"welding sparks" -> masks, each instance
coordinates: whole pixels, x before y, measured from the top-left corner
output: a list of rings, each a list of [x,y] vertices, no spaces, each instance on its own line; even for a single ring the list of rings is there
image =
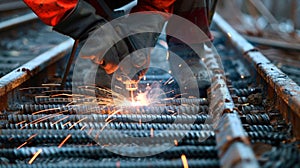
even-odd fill
[[[137,93],[137,95],[133,98],[132,99],[133,95],[132,94],[130,99],[125,98],[119,99],[116,101],[119,106],[148,106],[152,104],[154,104],[160,102],[160,99],[159,99],[161,95],[165,95],[166,94],[162,93],[164,91],[156,91],[158,90],[157,88],[153,88],[149,87],[148,89],[147,87],[145,92],[141,92]]]
[[[108,121],[107,121],[103,127],[101,128],[100,132],[102,132],[108,125],[110,123],[116,119],[112,119]]]
[[[107,120],[105,124],[100,130],[101,131],[98,131],[95,137],[94,137],[96,141],[97,141],[99,137],[101,132],[103,132],[103,131],[108,125],[110,123],[114,120],[116,119],[109,120],[105,119]]]
[[[154,136],[154,129],[152,127],[150,130],[150,137],[153,138]]]
[[[119,168],[121,167],[121,162],[119,161],[116,162],[116,167]]]
[[[58,148],[61,148],[71,136],[71,134],[70,134],[68,135],[67,136],[59,145]]]
[[[86,117],[84,118],[83,118],[76,122],[71,126],[70,125],[69,130],[71,130],[74,126],[78,124],[84,120],[88,118]]]
[[[152,104],[158,103],[162,100],[160,96],[165,96],[165,94],[162,90],[158,91],[159,89],[159,84],[153,84],[147,88],[146,87],[146,91],[142,92],[141,91],[135,95],[131,91],[130,97],[125,96],[121,94],[117,93],[112,90],[95,87],[92,86],[88,87],[84,87],[85,89],[87,88],[91,89],[92,88],[113,96],[113,98],[109,98],[105,99],[106,98],[97,99],[97,104],[100,105],[111,105],[119,107],[126,106],[148,106]],[[172,77],[168,80],[168,84],[170,84],[174,82],[174,78],[173,80]],[[114,111],[109,113],[110,114],[115,114],[121,111],[119,110],[115,111],[114,109]],[[149,94],[151,91],[151,95]]]
[[[178,146],[178,142],[175,138],[174,143],[175,144],[173,145]]]
[[[55,114],[44,116],[33,121],[29,123],[26,123],[25,125],[20,128],[20,129],[24,129],[25,128],[30,124],[36,124],[43,121],[48,120],[46,119],[54,118],[54,117],[62,115],[62,114],[57,113],[59,114]]]
[[[112,113],[108,116],[109,117],[105,119],[105,122],[109,122],[111,120],[111,116],[112,117],[121,111],[121,109],[120,109],[118,110],[117,110]]]
[[[27,141],[25,142],[18,147],[16,148],[19,149],[26,145],[28,142]]]
[[[69,124],[71,124],[71,121],[70,121],[66,122],[66,123],[62,125],[64,127]]]
[[[64,117],[58,120],[51,124],[52,125],[54,125],[68,118],[69,118],[69,116],[65,116],[67,117]]]
[[[136,96],[136,100],[138,101],[132,101],[131,104],[133,106],[149,106],[147,105],[151,104],[151,102],[147,97],[147,93],[140,93]]]
[[[152,92],[151,90],[144,92],[138,93],[137,97],[136,95],[136,100],[131,102],[130,103],[131,106],[148,106],[152,104],[160,103],[163,98],[161,97],[165,96],[165,93],[160,89],[152,89]]]
[[[19,149],[23,147],[32,139],[36,136],[37,136],[37,134],[33,134],[35,135],[32,135],[22,144],[18,147],[16,148]]]
[[[35,115],[40,113],[52,111],[56,110],[60,110],[62,108],[50,108],[52,109],[48,109],[42,110],[32,113],[32,115]]]
[[[189,168],[187,159],[185,155],[181,155],[181,158],[183,165],[184,168]]]
[[[26,122],[26,120],[16,123],[16,125],[20,125]]]
[[[174,77],[170,77],[164,84],[165,85],[169,84],[169,83],[173,78]]]
[[[83,130],[87,127],[86,126],[85,124],[80,130],[82,131]]]
[[[42,151],[42,149],[39,149],[30,160],[30,161],[27,163],[32,164],[34,161]]]
[[[94,128],[92,128],[94,127],[90,128],[87,134],[90,135],[91,135],[92,132]]]
[[[32,124],[36,124],[49,119],[63,115],[61,113],[65,112],[63,111],[61,112],[57,112],[59,113],[44,116],[29,123]]]
[[[170,52],[168,51],[167,50],[166,56],[166,60],[169,60],[170,56]]]
[[[232,35],[228,32],[227,34],[230,39],[232,36]]]
[[[170,84],[174,82],[174,81],[174,79],[169,82],[167,83]]]

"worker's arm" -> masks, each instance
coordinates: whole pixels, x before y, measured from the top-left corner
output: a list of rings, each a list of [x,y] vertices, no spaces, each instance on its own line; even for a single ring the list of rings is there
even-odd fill
[[[45,0],[41,1],[33,0],[23,0],[37,15],[44,23],[48,25],[53,26],[54,30],[55,30],[61,33],[69,36],[75,39],[81,39],[86,38],[88,34],[95,26],[104,24],[105,20],[100,16],[95,14],[95,8],[88,3],[82,0]]]
[[[121,23],[123,19],[111,26],[103,26],[107,21],[102,17],[96,14],[95,8],[87,2],[83,0],[72,1],[73,3],[67,1],[71,0],[46,0],[42,1],[32,0],[25,0],[26,2],[45,23],[53,26],[56,31],[69,36],[73,38],[82,40],[87,39],[85,46],[86,50],[81,49],[81,56],[90,59],[95,63],[99,64],[109,75],[117,70],[119,62],[128,55],[128,48],[125,42],[118,36],[127,36],[131,33],[144,27],[144,32],[160,32],[164,24],[165,19],[164,19],[159,15],[145,15],[145,17],[141,15],[139,20],[135,20],[136,17],[132,17]],[[147,47],[154,47],[157,35],[157,33],[148,33],[147,35],[141,36],[132,36],[133,42],[137,48],[135,49],[141,49]],[[118,32],[115,31],[114,27],[118,27]]]
[[[107,22],[100,16],[96,14],[95,8],[85,1],[81,0],[45,0],[41,1],[35,0],[23,0],[37,15],[44,23],[53,27],[57,31],[65,35],[67,35],[75,39],[85,40],[94,30],[100,27]],[[98,45],[94,47],[98,47],[91,49],[94,53],[90,52],[89,55],[86,55],[89,59],[103,67],[108,74],[112,73],[117,69],[119,61],[119,57],[123,57],[128,54],[127,47],[124,42],[118,42],[111,50],[107,51],[108,50],[105,45]],[[101,44],[107,43],[111,39],[108,35],[104,34],[100,38],[103,40]],[[117,34],[112,30],[108,33],[112,36]],[[102,56],[106,53],[107,52],[106,56]]]

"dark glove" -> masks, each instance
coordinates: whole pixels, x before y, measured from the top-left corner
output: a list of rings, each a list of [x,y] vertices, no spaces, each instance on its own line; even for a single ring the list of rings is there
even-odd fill
[[[96,31],[99,32],[102,25],[108,22],[103,18],[95,13],[95,8],[88,3],[82,0],[79,0],[77,5],[59,24],[54,27],[54,30],[71,37],[74,39],[79,39],[84,42],[89,36],[89,44],[85,44],[86,47],[88,45],[89,50],[85,50],[82,54],[83,58],[86,58],[91,60],[95,63],[100,65],[108,74],[110,74],[117,70],[120,59],[126,56],[128,52],[126,44],[122,41],[117,43],[109,40],[114,38],[108,36],[117,36],[113,29],[109,30],[111,32],[106,32],[104,31],[97,34],[102,36],[100,37],[98,36],[94,38],[90,36]],[[108,43],[111,44],[111,43],[115,44],[109,51],[107,48]],[[104,57],[103,56],[104,53],[108,53]]]
[[[119,65],[119,69],[116,73],[118,80],[124,81],[130,79],[135,81],[139,81],[146,73],[149,67],[150,61],[150,54],[152,47],[154,47],[161,32],[166,20],[162,15],[156,13],[152,13],[135,13],[131,14],[127,17],[123,17],[118,19],[112,23],[117,31],[120,37],[125,39],[126,43],[132,43],[128,47],[130,54],[128,57],[120,59],[122,60]]]
[[[129,53],[127,46],[127,44],[122,40],[120,38],[117,34],[112,26],[108,24],[105,24],[105,26],[98,27],[98,28],[89,33],[89,36],[81,49],[80,53],[79,54],[80,57],[85,59],[89,59],[96,64],[97,64],[106,71],[107,74],[111,74],[116,71],[121,60],[126,57]]]
[[[165,21],[163,17],[158,14],[154,16],[149,15],[143,18],[143,23],[131,17],[119,19],[111,24],[105,24],[107,21],[95,13],[95,8],[83,0],[79,0],[76,8],[67,15],[58,25],[54,27],[54,30],[69,36],[75,39],[87,39],[81,50],[80,55],[83,58],[89,59],[98,64],[109,74],[111,74],[117,70],[119,64],[130,52],[147,47],[154,47],[159,33],[144,33],[135,35],[136,29],[141,30],[143,32],[151,31],[159,32],[161,31]],[[150,61],[149,57],[150,53],[148,50],[147,52],[143,52],[144,56],[140,56],[143,58],[136,59],[136,54],[132,60],[133,65],[129,64],[124,68],[122,68],[122,73],[126,75],[136,69],[149,64]],[[128,49],[128,39],[126,42],[123,38],[130,34],[134,34],[130,38],[135,49]],[[145,72],[137,74],[141,77]],[[139,62],[136,65],[137,60],[144,60]],[[144,65],[139,64],[144,63]]]

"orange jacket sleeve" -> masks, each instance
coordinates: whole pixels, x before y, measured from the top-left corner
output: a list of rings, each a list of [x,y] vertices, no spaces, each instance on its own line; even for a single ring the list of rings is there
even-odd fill
[[[68,12],[69,12],[76,7],[78,0],[23,0],[34,12],[44,23],[48,25],[53,26],[57,25],[64,16],[68,14]]]
[[[163,0],[165,1],[159,0],[139,0],[137,6],[134,7],[131,11],[132,13],[136,12],[149,11],[153,11],[164,12],[160,14],[162,14],[167,18],[169,18],[171,16],[163,13],[173,13],[173,10],[174,4],[176,0]]]

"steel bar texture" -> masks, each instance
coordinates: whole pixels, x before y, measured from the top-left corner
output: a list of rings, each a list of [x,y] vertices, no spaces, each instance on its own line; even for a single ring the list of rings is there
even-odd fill
[[[98,105],[94,103],[94,105],[71,105],[67,106],[61,105],[48,105],[46,104],[42,105],[38,105],[26,104],[22,106],[22,112],[23,114],[42,113],[40,114],[47,113],[45,114],[50,113],[50,114],[62,112],[74,114],[111,114],[116,112],[117,110],[121,114],[128,114],[126,113],[133,114],[188,114],[193,115],[203,113],[208,113],[208,106],[204,105],[205,106],[140,106],[136,107],[128,106],[104,106]]]
[[[140,159],[135,160],[131,161],[127,161],[121,159],[117,161],[103,161],[102,163],[102,160],[98,161],[84,162],[69,162],[68,164],[62,163],[56,164],[52,163],[46,164],[40,163],[29,165],[28,163],[27,165],[21,164],[9,165],[6,167],[17,168],[21,167],[28,168],[58,168],[56,167],[65,168],[83,168],[81,167],[98,168],[100,164],[102,166],[100,167],[110,168],[114,168],[119,165],[121,167],[156,167],[166,168],[183,167],[182,161],[181,159],[165,160],[160,159],[154,160],[144,160],[140,161]],[[188,159],[189,167],[195,167],[195,168],[199,167],[212,168],[219,167],[219,164],[218,160],[214,159],[210,160],[204,159]],[[3,165],[4,168],[7,166]]]
[[[264,167],[281,166],[291,158],[291,162],[296,165],[300,155],[291,130],[296,131],[282,118],[281,112],[292,121],[296,110],[292,106],[297,105],[297,97],[291,89],[280,85],[286,83],[282,80],[287,78],[280,72],[250,44],[241,36],[235,32],[220,16],[216,15],[216,24],[223,33],[220,38],[216,38],[216,46],[221,58],[214,51],[213,46],[205,47],[206,56],[202,59],[212,76],[212,84],[203,98],[181,98],[176,81],[169,85],[162,85],[171,79],[171,74],[165,72],[161,75],[156,75],[150,71],[141,82],[139,89],[144,90],[153,83],[160,82],[161,90],[168,91],[170,98],[149,106],[129,106],[105,105],[101,102],[113,102],[113,96],[94,86],[90,86],[81,82],[72,82],[72,67],[64,87],[60,88],[61,74],[64,70],[49,64],[60,63],[65,57],[66,50],[71,48],[73,41],[69,40],[49,51],[5,77],[5,81],[0,80],[0,95],[9,98],[9,108],[3,108],[0,101],[0,130],[0,167],[100,167],[168,167]],[[183,47],[177,54],[192,57],[194,53]],[[258,148],[265,150],[263,154],[259,156]],[[34,85],[36,78],[43,83]],[[283,96],[279,94],[288,92],[292,94]],[[47,74],[40,78],[40,71]],[[87,67],[83,67],[81,72],[75,73],[83,73]],[[170,147],[162,151],[162,146]],[[291,90],[278,91],[278,88]],[[279,81],[273,82],[277,76]],[[110,149],[115,149],[113,153]],[[139,158],[130,158],[134,156]]]
[[[136,122],[136,123],[152,121],[150,122],[154,123],[179,123],[183,124],[187,123],[188,124],[192,123],[197,124],[202,124],[206,122],[209,122],[209,115],[204,114],[202,115],[147,115],[134,114],[120,115],[105,115],[107,114],[99,115],[95,114],[87,115],[62,115],[57,114],[53,115],[11,115],[7,116],[8,122],[12,122],[14,123],[26,121],[33,122],[42,121],[40,120],[51,122],[55,122],[59,120],[63,122],[76,122],[82,120],[86,122],[121,122]]]
[[[63,57],[66,53],[68,49],[72,46],[73,40],[70,39],[66,41],[46,52],[42,54],[25,64],[16,69],[10,73],[1,78],[0,83],[0,96],[2,96],[19,86],[26,81],[32,76],[36,74],[47,67]]]
[[[38,148],[32,147],[28,148],[26,147],[19,149],[5,149],[0,151],[0,155],[4,155],[8,158],[28,158],[32,156],[38,149],[42,149],[40,156],[43,157],[75,157],[98,158],[103,158],[116,157],[117,155],[109,151],[105,147],[97,146],[90,147],[68,147],[62,148],[44,147]],[[214,146],[176,146],[164,152],[160,153],[158,157],[161,158],[171,159],[172,158],[178,158],[184,153],[191,158],[198,158],[200,157],[204,159],[210,158],[214,158],[218,155]],[[120,148],[121,152],[127,152],[133,155],[139,156],[139,153],[150,152],[157,153],[160,149],[154,147],[150,148],[146,146],[141,148],[140,150],[134,150],[130,147],[122,146],[116,146],[116,148]]]
[[[38,19],[38,18],[34,13],[30,13],[13,19],[12,19],[5,21],[1,22],[0,25],[0,32],[11,28],[25,23],[28,22],[33,21]]]
[[[274,92],[278,95],[276,101],[282,102],[280,107],[283,111],[288,108],[291,109],[291,113],[284,113],[283,115],[287,121],[291,121],[295,129],[293,129],[295,135],[297,139],[300,139],[300,123],[296,121],[300,120],[300,87],[286,75],[281,71],[274,65],[252,45],[248,42],[229,25],[221,16],[216,13],[214,18],[215,22],[220,30],[225,34],[226,34],[231,43],[241,52],[242,52],[244,56],[252,66],[254,66],[257,72],[264,81],[268,84],[269,88],[267,88],[270,92]],[[290,117],[291,114],[295,117]]]

